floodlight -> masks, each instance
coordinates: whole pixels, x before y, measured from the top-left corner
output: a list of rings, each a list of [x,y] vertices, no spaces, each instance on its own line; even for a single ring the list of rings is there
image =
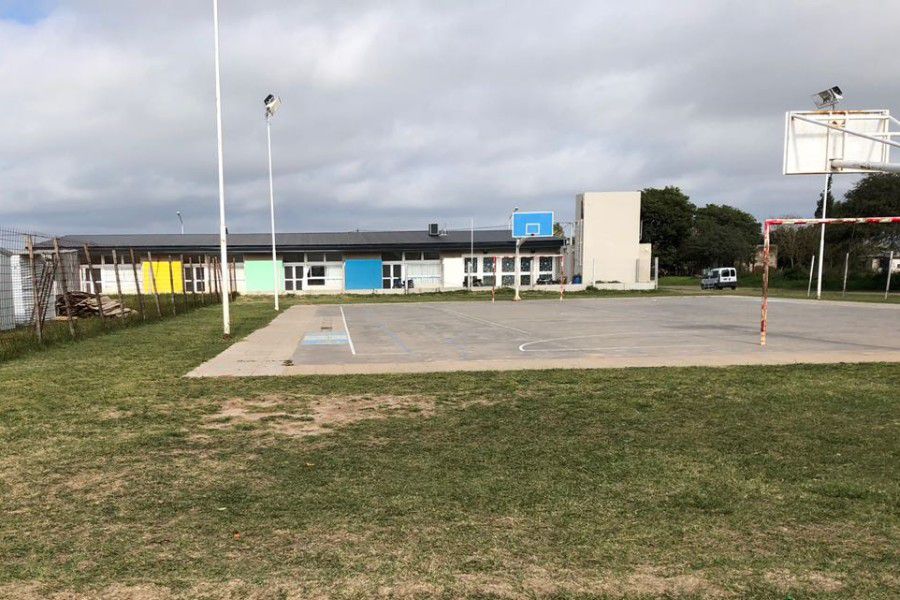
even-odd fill
[[[270,117],[274,116],[279,107],[281,103],[280,97],[270,94],[265,97],[264,102],[266,109],[266,116]]]
[[[830,88],[813,95],[812,98],[817,108],[822,109],[828,107],[833,108],[835,104],[836,104],[843,99],[843,93],[839,86],[834,86]]]

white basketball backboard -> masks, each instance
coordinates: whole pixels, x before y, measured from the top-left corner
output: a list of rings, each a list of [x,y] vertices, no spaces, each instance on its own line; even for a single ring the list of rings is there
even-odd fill
[[[786,113],[783,174],[867,173],[873,170],[864,168],[837,168],[832,164],[833,160],[855,163],[890,163],[890,145],[877,140],[890,141],[889,130],[891,118],[888,110],[853,110],[849,111],[794,111]],[[848,132],[857,133],[868,137],[861,137]]]

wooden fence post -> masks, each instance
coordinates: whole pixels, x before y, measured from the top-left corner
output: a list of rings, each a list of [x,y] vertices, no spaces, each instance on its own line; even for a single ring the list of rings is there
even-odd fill
[[[193,261],[193,257],[188,256],[188,259],[191,276],[192,285],[191,294],[191,306],[196,308],[196,289],[197,285],[196,276],[196,270]]]
[[[63,290],[63,295],[68,325],[72,338],[76,340],[76,329],[69,296],[68,295],[68,286],[65,266],[62,260],[57,237],[53,239],[54,249],[57,261],[60,267],[61,283]]]
[[[186,312],[187,310],[187,297],[186,288],[185,267],[184,256],[182,253],[179,257],[179,261],[181,273],[182,281],[182,303],[183,311]]]
[[[170,292],[172,311],[173,316],[177,316],[176,307],[176,301],[174,285],[174,266],[172,256],[168,255],[168,260],[170,284]]]
[[[231,260],[230,275],[230,298],[233,302],[237,296],[237,281],[236,264],[236,260],[233,255]]]
[[[42,320],[40,301],[38,294],[38,284],[36,276],[36,271],[34,259],[33,236],[29,235],[25,238],[29,255],[30,267],[32,286],[33,308],[33,315],[35,323],[35,331],[39,345],[43,343]]]
[[[139,310],[142,321],[146,321],[142,291],[137,272],[136,260],[133,248],[129,249],[135,284],[135,287],[138,298]]]
[[[94,276],[92,259],[88,244],[83,245],[88,265],[88,271],[90,279],[94,289],[94,294],[98,307],[98,313],[103,327],[106,328],[107,326],[102,304],[102,299],[97,280]]]
[[[160,300],[155,274],[155,270],[151,253],[150,251],[147,252],[148,260],[148,264],[151,277],[151,282],[155,299],[156,308],[157,308],[158,317],[162,317],[162,313]]]
[[[119,260],[116,248],[112,249],[112,254],[114,265],[114,269],[118,296],[120,307],[120,316],[124,318],[125,312],[125,308],[119,272]]]

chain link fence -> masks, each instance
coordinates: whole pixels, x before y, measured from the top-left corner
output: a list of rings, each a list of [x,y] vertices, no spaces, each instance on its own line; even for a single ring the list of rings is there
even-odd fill
[[[131,248],[96,248],[51,235],[0,227],[0,361],[55,343],[83,339],[111,329],[176,316],[202,306],[220,302],[222,272],[217,257],[203,254],[154,256],[150,251]],[[230,264],[224,275],[231,278],[234,290],[235,267]]]

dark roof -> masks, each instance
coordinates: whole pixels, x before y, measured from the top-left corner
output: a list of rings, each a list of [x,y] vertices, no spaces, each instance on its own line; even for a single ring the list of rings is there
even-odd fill
[[[464,250],[470,248],[470,232],[463,230],[451,231],[439,236],[430,236],[427,231],[390,231],[314,233],[276,233],[276,244],[281,252],[300,251],[372,251],[426,248],[440,250]],[[217,251],[220,237],[216,234],[117,234],[113,235],[71,235],[58,238],[62,248],[79,248],[85,244],[98,250],[117,248],[124,249],[158,250],[169,253],[184,252],[208,252]],[[240,252],[263,252],[271,249],[271,235],[263,233],[240,234],[236,233],[228,236],[229,249]],[[474,235],[474,244],[477,249],[488,249],[515,248],[515,242],[509,230],[475,230]],[[559,248],[564,240],[560,238],[533,238],[525,241],[523,246],[531,249],[544,248]],[[35,247],[52,247],[52,243],[43,243]]]

